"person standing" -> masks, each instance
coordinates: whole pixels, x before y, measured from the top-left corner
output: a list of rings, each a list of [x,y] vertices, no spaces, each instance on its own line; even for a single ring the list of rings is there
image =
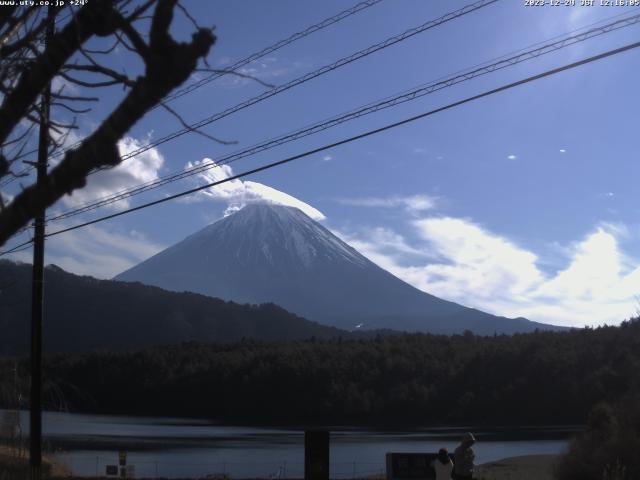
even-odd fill
[[[453,468],[453,464],[449,456],[448,452],[446,448],[441,448],[438,453],[437,457],[431,463],[431,465],[434,469],[436,473],[436,480],[450,480],[452,474]]]
[[[475,438],[472,433],[467,432],[463,436],[460,445],[457,447],[454,453],[454,460],[455,462],[453,479],[462,480],[473,479],[475,454],[472,448],[471,448],[475,442]]]

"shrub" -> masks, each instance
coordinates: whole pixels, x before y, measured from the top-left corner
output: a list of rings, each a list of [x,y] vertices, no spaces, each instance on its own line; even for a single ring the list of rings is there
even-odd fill
[[[566,454],[562,456],[556,467],[555,475],[558,480],[635,480],[640,479],[640,457],[638,453],[640,449],[640,396],[631,396],[612,405],[604,403],[598,404],[591,410],[588,421],[587,430],[572,440]]]

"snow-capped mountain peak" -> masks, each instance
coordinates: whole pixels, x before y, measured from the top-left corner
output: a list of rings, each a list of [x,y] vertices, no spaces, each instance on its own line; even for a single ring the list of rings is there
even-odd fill
[[[480,333],[528,331],[545,326],[522,319],[508,319],[495,316],[440,299],[411,286],[376,265],[297,208],[277,205],[250,204],[239,211],[214,223],[116,277],[119,281],[137,281],[175,291],[189,291],[243,303],[274,303],[308,319],[347,329],[378,328],[446,333],[461,332],[467,329]]]

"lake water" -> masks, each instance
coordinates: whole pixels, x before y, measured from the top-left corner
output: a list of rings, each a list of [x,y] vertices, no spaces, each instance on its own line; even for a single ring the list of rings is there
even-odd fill
[[[304,470],[304,431],[295,430],[251,427],[220,426],[205,420],[92,415],[45,412],[43,418],[43,432],[46,444],[56,458],[69,467],[74,474],[91,476],[104,475],[106,465],[118,465],[118,451],[127,451],[127,464],[135,465],[135,477],[203,477],[216,474],[225,474],[235,478],[255,477],[272,478],[302,477]],[[383,473],[386,452],[435,452],[442,447],[454,450],[462,433],[471,430],[479,440],[474,447],[478,464],[507,457],[532,454],[560,454],[566,446],[569,436],[577,429],[570,427],[522,428],[444,428],[415,431],[372,431],[339,427],[330,428],[330,465],[332,478],[351,478]],[[28,412],[21,412],[23,432],[28,432]]]

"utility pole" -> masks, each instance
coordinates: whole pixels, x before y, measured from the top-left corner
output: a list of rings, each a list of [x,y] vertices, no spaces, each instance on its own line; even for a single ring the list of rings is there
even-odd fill
[[[34,233],[32,295],[31,340],[30,370],[31,374],[30,385],[30,480],[41,480],[42,450],[42,330],[43,308],[45,220],[45,210],[44,208],[34,217]],[[47,175],[49,114],[51,97],[51,86],[49,82],[41,94],[39,136],[37,167],[37,184],[42,185]],[[44,48],[46,49],[54,33],[54,7],[49,5],[47,13],[47,24],[45,36]]]

